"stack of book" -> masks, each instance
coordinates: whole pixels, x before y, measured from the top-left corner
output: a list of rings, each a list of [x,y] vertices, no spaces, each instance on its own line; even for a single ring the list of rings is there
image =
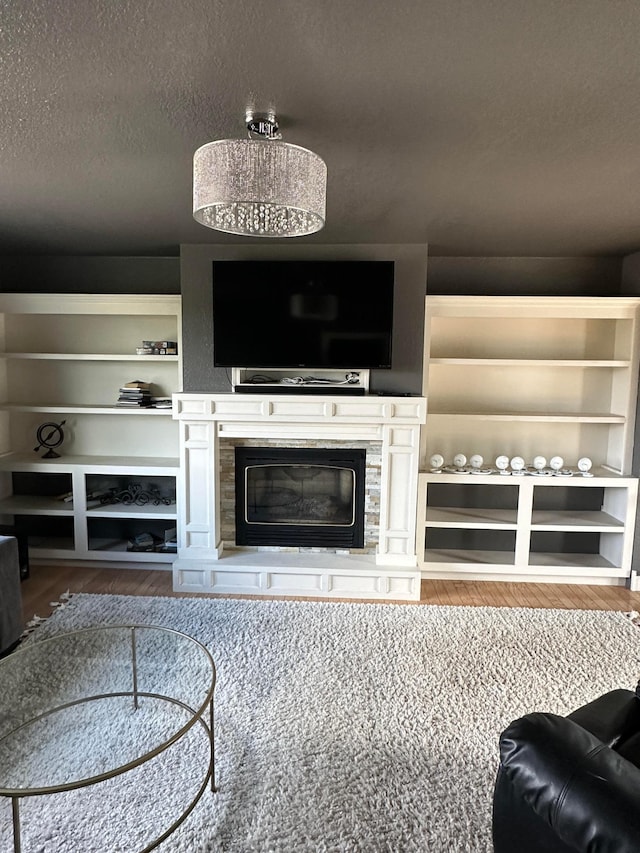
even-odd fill
[[[150,388],[150,384],[139,380],[135,380],[127,383],[120,387],[118,399],[116,405],[120,407],[141,408],[147,408],[152,406]]]

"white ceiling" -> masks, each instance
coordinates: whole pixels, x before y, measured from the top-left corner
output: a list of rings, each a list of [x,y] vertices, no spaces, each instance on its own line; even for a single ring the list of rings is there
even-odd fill
[[[275,105],[285,140],[311,148],[326,160],[329,175],[326,228],[304,242],[337,243],[427,243],[435,255],[530,256],[622,255],[640,250],[640,2],[634,0],[162,0],[0,0],[0,253],[158,255],[177,254],[181,243],[239,242],[196,224],[191,215],[191,170],[193,150],[212,139],[244,136],[244,108],[251,98],[259,110]]]

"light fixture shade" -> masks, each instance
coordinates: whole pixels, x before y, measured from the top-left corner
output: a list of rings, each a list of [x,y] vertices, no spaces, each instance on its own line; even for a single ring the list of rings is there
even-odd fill
[[[319,231],[325,224],[327,168],[319,156],[305,148],[276,140],[254,139],[236,139],[211,142],[199,148],[194,154],[193,213],[195,219],[203,225],[224,232],[242,235],[269,237],[283,237],[302,236]]]

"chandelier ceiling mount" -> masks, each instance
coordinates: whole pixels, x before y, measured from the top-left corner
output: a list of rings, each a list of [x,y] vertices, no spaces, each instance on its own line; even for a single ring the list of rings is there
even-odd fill
[[[247,109],[245,116],[245,120],[250,139],[252,135],[271,140],[282,140],[282,135],[279,131],[279,125],[274,111],[270,110],[265,113],[256,113],[251,109]]]

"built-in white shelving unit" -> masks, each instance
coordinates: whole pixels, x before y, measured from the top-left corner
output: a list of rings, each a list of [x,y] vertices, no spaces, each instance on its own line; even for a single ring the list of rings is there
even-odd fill
[[[178,432],[170,408],[117,408],[118,389],[126,382],[140,380],[150,383],[153,397],[169,397],[182,388],[181,339],[181,299],[172,295],[12,294],[0,294],[0,519],[28,538],[30,558],[118,561],[122,564],[170,563],[176,554],[127,550],[127,542],[142,533],[151,533],[160,540],[177,526],[176,481],[179,468]],[[56,450],[60,458],[44,458],[44,450],[35,451],[37,427],[45,422],[62,423],[66,440]],[[124,491],[133,484],[154,496],[145,504],[99,502],[90,496]],[[137,355],[136,350],[143,340],[178,342],[178,355]]]
[[[424,577],[455,577],[638,584],[630,569],[638,482],[630,477],[638,377],[638,298],[428,296],[426,302],[424,392],[428,399],[426,425],[423,431],[418,508],[418,554]],[[483,456],[485,469],[494,467],[497,456],[521,456],[530,466],[535,456],[561,456],[576,476],[504,475],[446,471],[458,453]],[[583,477],[574,469],[581,456],[593,459],[593,477]],[[439,453],[445,460],[445,472],[430,472],[429,459]]]

